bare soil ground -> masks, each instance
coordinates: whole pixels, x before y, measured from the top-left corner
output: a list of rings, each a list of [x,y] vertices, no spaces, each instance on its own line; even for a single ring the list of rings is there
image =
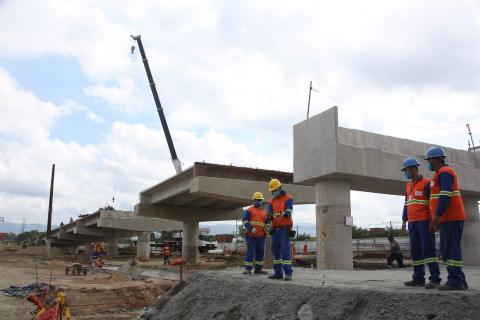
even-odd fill
[[[20,286],[36,282],[36,264],[39,282],[48,283],[52,280],[52,284],[67,287],[66,296],[71,309],[72,319],[137,319],[138,315],[142,308],[155,302],[158,297],[163,295],[179,281],[151,278],[139,281],[121,273],[89,270],[88,276],[81,276],[65,275],[65,264],[73,262],[71,256],[56,257],[53,261],[47,261],[33,252],[28,253],[20,251],[14,252],[0,252],[0,289],[6,288],[11,285]],[[14,320],[32,319],[31,311],[34,310],[34,305],[25,299],[5,296],[0,291],[0,320]],[[115,264],[119,265],[126,262],[116,259]]]

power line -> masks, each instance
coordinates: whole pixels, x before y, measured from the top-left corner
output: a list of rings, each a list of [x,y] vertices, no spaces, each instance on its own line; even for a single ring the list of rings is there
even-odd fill
[[[352,106],[344,102],[330,96],[318,90],[313,90],[319,93],[325,97],[339,104],[344,107],[363,114],[370,117],[375,118],[382,121],[400,126],[405,127],[420,129],[431,130],[441,130],[454,129],[462,127],[466,124],[458,124],[450,126],[444,127],[427,127],[421,126],[411,125],[404,123],[394,121],[377,116],[373,114],[371,114],[360,109]],[[478,119],[474,119],[473,121],[477,120]]]

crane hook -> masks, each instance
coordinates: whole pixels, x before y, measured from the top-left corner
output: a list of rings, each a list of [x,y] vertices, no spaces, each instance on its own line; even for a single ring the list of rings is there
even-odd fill
[[[132,45],[131,48],[131,54],[134,54],[135,49],[135,45]]]

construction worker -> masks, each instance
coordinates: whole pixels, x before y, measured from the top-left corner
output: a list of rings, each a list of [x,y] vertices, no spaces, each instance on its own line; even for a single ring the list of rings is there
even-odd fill
[[[429,231],[429,226],[431,219],[431,214],[429,202],[430,194],[430,180],[419,174],[419,163],[416,158],[408,157],[403,161],[401,170],[409,181],[406,185],[406,189],[405,204],[403,210],[403,219],[402,229],[406,230],[406,223],[408,220],[408,228],[410,244],[410,249],[414,271],[411,280],[404,283],[407,286],[420,286],[429,289],[434,289],[439,287],[441,280],[438,259],[435,246],[435,234]],[[425,284],[425,265],[428,266],[430,274],[429,283]]]
[[[269,190],[273,196],[267,208],[267,223],[269,227],[271,223],[272,247],[272,253],[274,257],[274,274],[268,277],[271,279],[284,279],[288,281],[292,280],[292,274],[290,244],[290,237],[295,236],[295,231],[292,230],[293,222],[292,218],[293,204],[293,200],[292,196],[282,189],[282,183],[277,179],[272,179],[269,183]],[[285,272],[285,278],[282,276]]]
[[[263,206],[264,195],[260,192],[255,192],[252,197],[253,205],[246,209],[243,214],[242,221],[243,225],[247,231],[245,236],[247,244],[247,252],[245,258],[245,269],[242,274],[251,274],[253,268],[255,274],[267,274],[267,272],[262,270],[263,268],[263,264],[265,248],[265,239],[266,233],[264,229],[266,220],[266,212]]]
[[[429,227],[432,233],[439,225],[440,233],[440,249],[442,257],[447,266],[448,277],[447,282],[443,285],[438,287],[439,290],[462,290],[469,289],[462,268],[463,264],[461,246],[461,241],[464,222],[466,218],[463,202],[460,194],[458,180],[457,176],[454,170],[445,163],[446,153],[443,148],[436,146],[428,149],[425,158],[429,170],[435,172],[430,185],[430,208],[433,216]]]
[[[403,260],[403,255],[401,251],[401,249],[398,243],[394,238],[392,234],[389,234],[387,238],[389,240],[390,244],[390,248],[389,253],[387,257],[387,267],[389,268],[393,268],[393,261],[396,260],[399,267],[399,268],[403,268],[404,267]]]
[[[168,245],[168,243],[164,242],[163,245],[162,251],[163,255],[164,265],[168,265],[170,264],[170,260],[169,259],[171,255],[171,253],[170,249]]]

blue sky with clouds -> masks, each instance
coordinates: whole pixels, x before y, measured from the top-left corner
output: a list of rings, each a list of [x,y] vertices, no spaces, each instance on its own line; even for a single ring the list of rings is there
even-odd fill
[[[57,163],[55,223],[92,211],[109,202],[114,192],[117,208],[131,210],[138,199],[138,192],[170,176],[174,172],[139,54],[130,55],[131,34],[141,34],[179,156],[187,167],[196,160],[292,171],[292,125],[305,119],[309,80],[320,92],[313,92],[311,114],[318,113],[334,105],[340,106],[340,125],[465,149],[467,145],[466,122],[480,138],[480,115],[478,86],[480,78],[480,7],[476,1],[397,1],[393,2],[379,1],[246,1],[238,2],[212,1],[84,1],[80,2],[8,0],[0,3],[0,215],[12,222],[42,223],[47,211],[50,164]],[[378,225],[390,220],[400,221],[401,197],[352,192],[352,212],[358,225]],[[302,206],[297,209],[297,222],[315,222],[313,206]],[[448,130],[414,129],[388,121],[428,128],[456,126]],[[378,210],[371,213],[372,203]]]

